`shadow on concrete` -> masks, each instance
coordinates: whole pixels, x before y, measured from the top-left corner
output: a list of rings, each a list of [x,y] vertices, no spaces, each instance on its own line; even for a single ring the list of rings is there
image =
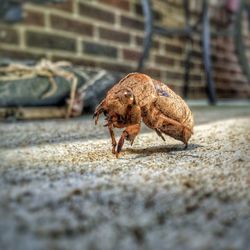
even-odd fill
[[[181,144],[173,144],[169,145],[166,145],[156,146],[144,148],[130,148],[124,149],[124,152],[128,152],[132,154],[135,154],[142,155],[137,157],[145,157],[145,155],[149,155],[157,153],[166,153],[171,154],[171,152],[180,152],[180,151],[184,152],[188,152],[193,150],[199,147],[203,147],[202,145],[196,144],[190,144],[189,143],[188,148],[185,149],[185,145]]]
[[[0,122],[0,149],[10,149],[24,147],[29,147],[46,144],[70,143],[76,141],[94,141],[102,139],[106,139],[111,140],[107,128],[94,126],[94,122],[91,115],[84,115],[84,116],[68,120],[51,120],[29,121],[21,121],[13,123],[8,123]],[[247,117],[250,117],[250,106],[228,107],[221,106],[215,107],[205,106],[207,107],[192,107],[193,115],[194,113],[195,126],[211,123],[221,120],[235,119]],[[147,133],[153,131],[143,125],[140,133]],[[163,145],[163,149],[157,149],[161,152],[168,152],[169,148]],[[122,131],[122,129],[115,132],[118,139]],[[103,122],[103,117],[100,121],[101,125]],[[48,128],[54,128],[50,131]],[[181,149],[182,150],[182,145],[179,145]],[[92,129],[86,129],[90,127]],[[156,148],[151,150],[157,150]]]

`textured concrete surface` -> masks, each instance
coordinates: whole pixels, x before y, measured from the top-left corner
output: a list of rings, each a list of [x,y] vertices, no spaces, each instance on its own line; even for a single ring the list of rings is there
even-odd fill
[[[204,107],[194,109],[196,124],[194,135],[187,150],[183,150],[183,144],[168,137],[165,143],[153,132],[145,128],[136,140],[132,148],[126,143],[121,159],[116,159],[111,153],[111,147],[107,129],[100,125],[95,127],[90,117],[66,121],[45,121],[6,123],[0,123],[0,249],[8,250],[59,249],[225,249],[249,249],[250,243],[250,108],[246,107],[217,107],[216,109]]]

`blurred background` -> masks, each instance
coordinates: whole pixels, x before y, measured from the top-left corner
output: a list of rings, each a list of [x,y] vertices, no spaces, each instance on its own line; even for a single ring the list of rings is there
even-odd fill
[[[34,65],[42,59],[47,59],[52,62],[65,61],[71,62],[74,67],[81,66],[81,72],[85,72],[82,81],[78,78],[78,89],[94,78],[90,95],[93,101],[86,110],[93,112],[94,107],[101,99],[109,87],[128,72],[141,71],[168,84],[177,93],[189,100],[208,100],[210,104],[214,104],[219,100],[249,100],[250,94],[250,74],[249,67],[250,57],[249,8],[247,0],[202,1],[198,0],[185,1],[181,0],[93,0],[89,1],[85,0],[12,1],[1,0],[0,23],[0,52],[1,64],[4,68],[14,62]],[[70,90],[59,92],[61,84],[49,97],[55,97],[57,90],[59,96],[40,102],[34,99],[41,99],[42,92],[36,89],[32,92],[39,91],[31,101],[23,92],[19,83],[17,88],[13,82],[6,82],[13,79],[13,72],[7,75],[12,77],[6,79],[6,72],[2,70],[0,82],[0,95],[3,99],[0,103],[1,107],[52,105],[58,106],[64,103],[69,94]],[[95,77],[101,70],[105,70],[105,74],[108,79],[104,83],[101,76],[97,77],[100,81],[96,82]],[[34,87],[31,82],[25,89]],[[87,91],[83,86],[80,92]],[[89,101],[85,99],[85,108]],[[10,89],[7,95],[5,89]],[[51,87],[46,85],[47,91]],[[51,76],[56,79],[56,74]],[[98,95],[94,94],[99,91]]]
[[[45,250],[94,249],[98,250],[169,249],[204,249],[249,250],[250,214],[250,63],[250,0],[40,0],[0,0],[0,249],[11,250]],[[186,100],[193,114],[195,122],[194,133],[186,150],[183,144],[167,136],[165,143],[152,131],[142,124],[141,132],[132,145],[125,143],[119,160],[111,153],[111,143],[108,129],[103,127],[103,116],[95,127],[92,112],[111,87],[127,74],[136,71],[143,72],[156,79],[160,79]],[[117,138],[121,135],[121,131],[115,131]]]

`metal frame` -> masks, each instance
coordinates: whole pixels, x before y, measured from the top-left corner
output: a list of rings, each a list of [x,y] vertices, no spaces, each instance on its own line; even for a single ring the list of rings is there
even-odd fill
[[[202,10],[200,18],[197,21],[195,25],[191,26],[190,23],[190,14],[188,0],[183,0],[183,4],[185,12],[185,16],[186,26],[181,29],[164,28],[153,25],[153,21],[152,6],[151,0],[141,0],[143,11],[145,18],[144,24],[145,26],[145,30],[144,45],[142,55],[139,61],[137,70],[142,72],[147,58],[149,54],[152,43],[152,38],[155,33],[159,34],[163,36],[177,36],[186,37],[188,41],[192,43],[192,36],[195,31],[201,33],[202,41],[202,51],[204,67],[206,79],[206,90],[209,103],[212,105],[216,104],[217,99],[215,86],[212,74],[211,49],[211,39],[210,24],[208,12],[208,0],[202,0]],[[239,12],[238,10],[234,31],[235,29],[234,37],[240,63],[241,63],[243,70],[247,77],[250,83],[250,71],[246,56],[244,44],[242,40],[242,32],[241,25],[243,6],[243,0],[241,0],[241,6]],[[188,50],[186,53],[184,79],[183,94],[186,99],[188,94],[189,84],[189,77],[190,65],[192,54],[192,50]],[[226,34],[228,35],[228,31]],[[250,13],[249,16],[250,19]]]
[[[236,14],[236,19],[234,29],[234,39],[236,50],[238,56],[239,62],[241,65],[243,71],[247,78],[249,83],[250,83],[250,68],[247,57],[245,52],[246,48],[242,38],[242,23],[243,11],[246,10],[248,15],[248,19],[250,22],[250,6],[249,6],[244,2],[246,1],[241,0],[240,3],[239,11]]]
[[[210,104],[216,104],[216,93],[215,86],[212,75],[212,71],[211,52],[211,39],[210,34],[211,36],[210,29],[210,23],[208,13],[208,1],[203,1],[202,14],[202,47],[203,59],[204,67],[206,78],[206,87],[208,99]]]

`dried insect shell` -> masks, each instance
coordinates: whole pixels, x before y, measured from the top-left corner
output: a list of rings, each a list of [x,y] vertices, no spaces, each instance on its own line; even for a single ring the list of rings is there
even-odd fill
[[[122,79],[108,91],[105,99],[97,107],[94,115],[97,121],[99,116],[103,111],[106,116],[107,123],[110,133],[113,147],[112,152],[118,156],[123,145],[125,139],[129,140],[132,144],[136,136],[140,131],[140,127],[141,119],[150,128],[155,130],[158,135],[164,140],[163,134],[166,134],[185,143],[186,147],[193,132],[193,125],[194,125],[192,113],[184,100],[173,91],[161,82],[153,79],[145,74],[135,73],[131,73]],[[114,136],[113,127],[122,128],[126,128],[123,132],[118,144],[118,147]]]

